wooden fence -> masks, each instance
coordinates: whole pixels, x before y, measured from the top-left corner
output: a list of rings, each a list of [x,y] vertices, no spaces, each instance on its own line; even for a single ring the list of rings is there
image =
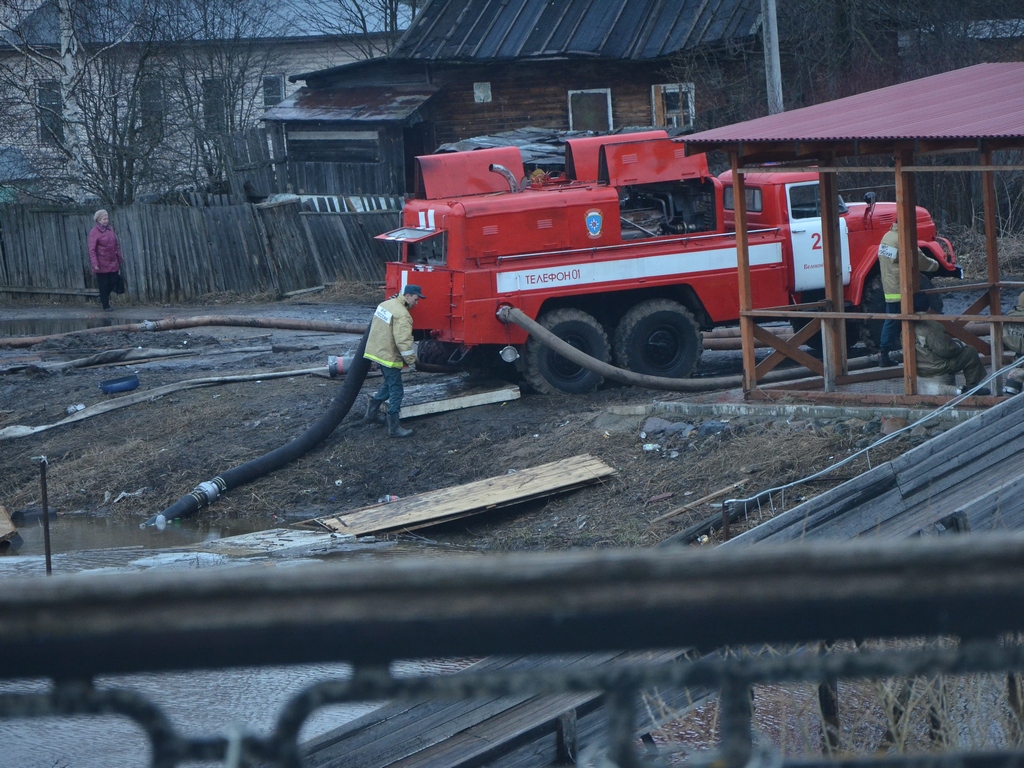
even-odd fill
[[[138,204],[111,211],[111,222],[118,236],[125,260],[124,274],[129,300],[144,302],[175,302],[217,292],[282,294],[335,281],[383,282],[385,262],[398,256],[395,245],[374,240],[374,235],[399,227],[399,211],[304,213],[298,200],[278,204],[195,207]],[[89,266],[87,245],[93,210],[0,205],[0,294],[90,295],[96,283]]]

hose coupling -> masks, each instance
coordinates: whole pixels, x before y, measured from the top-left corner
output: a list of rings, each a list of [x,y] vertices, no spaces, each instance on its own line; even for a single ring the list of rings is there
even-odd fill
[[[197,501],[200,508],[207,506],[216,500],[219,496],[222,489],[216,481],[219,477],[214,480],[208,481],[201,483],[193,490],[191,494]]]

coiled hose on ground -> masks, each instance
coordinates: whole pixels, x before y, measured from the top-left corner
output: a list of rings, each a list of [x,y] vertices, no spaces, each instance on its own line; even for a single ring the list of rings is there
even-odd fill
[[[369,332],[368,324],[354,355],[352,367],[347,373],[344,382],[325,413],[310,426],[303,434],[283,446],[221,474],[199,485],[190,493],[144,523],[140,527],[161,527],[169,520],[187,517],[213,502],[222,494],[272,472],[302,456],[328,437],[347,415],[355,401],[369,369],[370,362],[363,357]]]

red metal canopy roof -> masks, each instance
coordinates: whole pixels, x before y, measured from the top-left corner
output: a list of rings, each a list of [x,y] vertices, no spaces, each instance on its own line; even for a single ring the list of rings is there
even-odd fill
[[[981,64],[832,101],[694,134],[685,139],[689,152],[700,152],[714,149],[737,150],[742,145],[742,154],[756,153],[760,150],[777,153],[786,145],[788,154],[806,155],[811,147],[789,147],[794,142],[841,149],[840,154],[868,153],[882,151],[877,144],[923,140],[964,143],[968,141],[1007,139],[1012,146],[1020,146],[1024,139],[1024,62]],[[874,148],[858,147],[859,141],[875,144]],[[840,143],[853,144],[845,149],[833,146]]]

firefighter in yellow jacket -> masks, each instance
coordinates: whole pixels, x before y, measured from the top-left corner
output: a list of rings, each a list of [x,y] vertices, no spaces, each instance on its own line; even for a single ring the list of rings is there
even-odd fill
[[[887,314],[901,314],[901,294],[899,264],[899,246],[898,223],[893,223],[889,231],[883,237],[878,249],[878,261]],[[884,368],[898,364],[889,357],[890,353],[902,348],[901,338],[901,321],[886,319],[883,324],[879,346],[879,365]],[[940,267],[939,263],[925,254],[920,248],[916,248],[919,271],[928,273],[938,271]]]
[[[413,325],[410,310],[424,297],[418,285],[407,285],[400,294],[378,305],[374,313],[363,357],[379,364],[384,381],[376,393],[369,398],[364,419],[380,423],[379,411],[384,401],[388,401],[387,421],[389,434],[393,437],[407,437],[412,435],[412,430],[400,426],[400,413],[404,392],[402,380],[402,369],[404,365],[413,366],[416,361],[412,331]]]

